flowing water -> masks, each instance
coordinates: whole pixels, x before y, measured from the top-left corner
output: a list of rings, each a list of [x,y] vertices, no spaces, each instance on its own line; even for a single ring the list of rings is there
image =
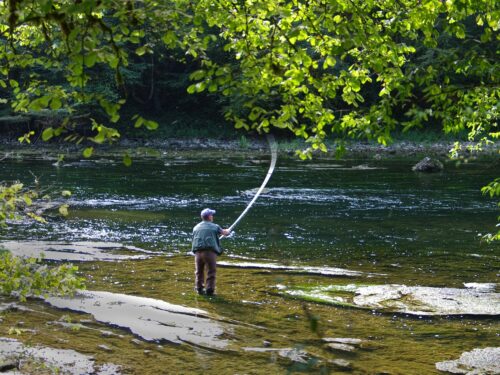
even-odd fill
[[[68,161],[57,167],[45,159],[7,159],[0,163],[0,180],[20,180],[28,185],[33,183],[31,172],[38,177],[40,186],[53,190],[71,190],[69,217],[61,218],[54,212],[47,212],[48,223],[14,223],[0,234],[4,241],[36,241],[101,243],[111,242],[144,249],[148,255],[124,260],[88,261],[79,264],[81,274],[87,277],[87,289],[159,299],[170,303],[203,310],[226,325],[223,342],[230,343],[227,349],[161,341],[134,341],[134,332],[96,322],[86,324],[100,329],[68,329],[52,323],[62,318],[76,322],[89,320],[90,315],[59,309],[37,301],[28,301],[28,306],[39,313],[13,312],[3,315],[0,336],[23,320],[23,327],[35,330],[17,337],[24,342],[74,350],[94,356],[98,362],[120,364],[124,373],[215,373],[242,374],[283,373],[296,371],[334,373],[341,369],[330,360],[342,358],[349,361],[352,373],[436,374],[435,362],[458,358],[462,352],[499,344],[498,314],[491,316],[422,316],[343,307],[285,297],[275,286],[302,287],[355,284],[371,285],[402,284],[409,286],[464,288],[464,283],[497,283],[500,254],[498,246],[479,241],[482,234],[496,230],[497,203],[481,195],[480,188],[500,174],[498,162],[472,160],[464,164],[446,163],[444,173],[420,174],[411,171],[413,159],[322,159],[306,162],[280,156],[274,174],[266,189],[231,237],[223,240],[225,254],[219,260],[229,263],[248,262],[271,263],[289,267],[340,268],[357,272],[336,276],[266,267],[258,268],[219,267],[216,298],[199,297],[193,291],[193,259],[189,256],[191,229],[198,221],[199,212],[206,207],[217,209],[216,222],[227,228],[245,207],[266,174],[269,158],[265,153],[221,153],[173,152],[147,158],[139,158],[128,168],[112,158]],[[322,340],[326,337],[360,338],[369,344],[353,353],[328,350]],[[291,360],[276,350],[282,348],[306,352],[310,361]],[[112,330],[115,334],[102,336],[102,329]],[[110,351],[99,348],[104,343]]]

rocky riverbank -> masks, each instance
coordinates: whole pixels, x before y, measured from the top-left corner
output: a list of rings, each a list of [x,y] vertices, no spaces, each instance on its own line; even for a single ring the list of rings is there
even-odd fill
[[[247,138],[243,136],[239,139],[215,139],[203,138],[146,140],[142,139],[123,139],[116,143],[98,145],[94,144],[78,145],[61,141],[49,142],[44,142],[40,140],[35,140],[30,144],[21,144],[16,140],[9,138],[0,139],[0,160],[10,152],[26,154],[62,154],[68,156],[76,155],[80,156],[82,151],[88,147],[94,147],[94,155],[107,155],[129,151],[133,154],[153,154],[157,151],[177,151],[204,150],[211,153],[221,151],[225,153],[229,152],[242,153],[259,151],[267,152],[268,146],[264,138]],[[416,157],[431,156],[445,158],[450,157],[450,150],[454,147],[454,142],[445,141],[433,142],[396,141],[390,145],[386,146],[373,142],[348,140],[344,145],[343,157],[364,157],[378,159],[392,157]],[[496,156],[500,151],[500,142],[485,147],[481,152],[469,151],[467,147],[473,145],[468,142],[463,142],[461,158],[488,157]],[[278,143],[278,150],[281,155],[295,156],[295,151],[307,148],[307,144],[299,140],[288,141],[280,139]],[[325,153],[319,151],[315,153],[315,157],[336,157],[336,146],[331,142],[328,146],[329,151]]]

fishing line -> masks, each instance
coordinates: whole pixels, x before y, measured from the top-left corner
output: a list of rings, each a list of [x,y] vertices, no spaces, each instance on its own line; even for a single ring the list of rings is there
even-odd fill
[[[241,220],[248,212],[252,206],[264,189],[266,185],[271,177],[275,167],[277,159],[277,145],[274,138],[273,134],[265,134],[270,147],[271,153],[271,163],[266,176],[263,182],[258,190],[255,195],[244,210],[235,221],[228,229],[232,231],[233,229]],[[221,235],[220,238],[221,239],[227,236]]]

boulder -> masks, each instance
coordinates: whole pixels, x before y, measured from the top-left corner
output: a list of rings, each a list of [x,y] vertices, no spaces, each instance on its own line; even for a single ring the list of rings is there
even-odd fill
[[[440,161],[435,159],[431,159],[430,157],[426,157],[412,167],[412,170],[418,172],[439,172],[443,170],[443,165]]]

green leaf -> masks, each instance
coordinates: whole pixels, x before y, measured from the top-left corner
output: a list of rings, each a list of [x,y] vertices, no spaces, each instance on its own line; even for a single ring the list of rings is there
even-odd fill
[[[144,122],[144,118],[140,116],[138,116],[135,122],[134,127],[137,128],[141,127],[142,126]]]
[[[53,98],[50,103],[50,108],[53,110],[57,110],[61,108],[62,104],[61,100],[58,98]]]
[[[83,156],[86,158],[90,158],[92,156],[93,152],[93,147],[88,147],[83,150]]]
[[[97,60],[97,53],[93,52],[90,52],[90,53],[84,56],[84,63],[86,67],[90,67],[89,68],[94,66]]]
[[[31,206],[32,204],[32,200],[29,196],[25,195],[24,194],[23,199],[26,204],[26,205]]]
[[[130,167],[132,163],[132,160],[129,154],[127,152],[125,155],[124,153],[123,160],[123,164],[128,167]]]
[[[156,130],[158,128],[159,124],[157,122],[150,120],[146,120],[145,122],[145,126],[146,126],[148,130]]]
[[[64,197],[70,197],[72,195],[71,191],[67,190],[63,190],[62,192],[61,190],[61,195]]]
[[[138,47],[135,52],[138,56],[140,56],[144,55],[147,51],[147,45],[143,45],[143,46]]]
[[[42,139],[43,141],[47,141],[51,139],[54,135],[54,129],[51,127],[47,128],[42,132]]]
[[[68,212],[69,205],[65,204],[64,204],[60,206],[58,210],[61,215],[65,217],[68,216],[69,213]]]

